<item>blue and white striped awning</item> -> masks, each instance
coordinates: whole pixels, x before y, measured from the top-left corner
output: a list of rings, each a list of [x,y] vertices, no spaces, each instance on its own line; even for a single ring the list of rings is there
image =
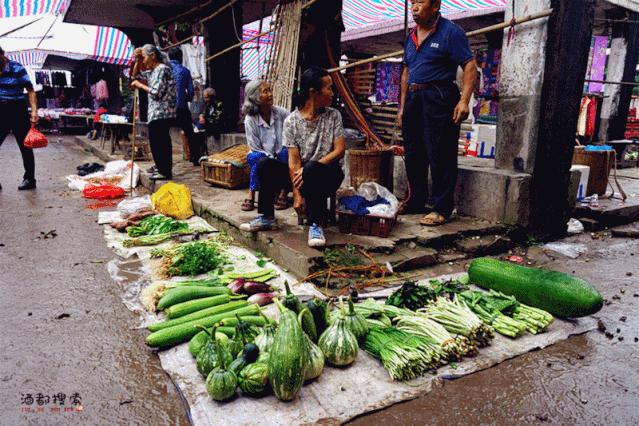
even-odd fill
[[[23,59],[35,58],[40,55],[49,53],[74,59],[87,59],[119,65],[130,65],[133,61],[133,47],[128,37],[121,31],[115,28],[65,23],[62,19],[70,0],[0,0],[0,34],[4,34],[0,39],[0,44],[6,52],[16,54],[32,52],[34,56],[24,56]]]

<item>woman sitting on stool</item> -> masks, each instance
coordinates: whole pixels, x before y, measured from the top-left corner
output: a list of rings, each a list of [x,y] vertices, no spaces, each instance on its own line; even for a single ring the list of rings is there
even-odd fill
[[[326,201],[340,186],[344,178],[340,162],[345,152],[345,141],[342,120],[339,111],[330,107],[333,99],[332,80],[327,71],[318,67],[311,67],[301,75],[298,107],[284,122],[284,145],[289,149],[289,170],[293,184],[294,206],[300,215],[305,205],[309,226],[308,245],[312,247],[323,247],[326,242],[322,227],[328,216]]]
[[[250,222],[241,225],[240,229],[247,231],[256,231],[272,229],[278,225],[274,215],[274,209],[281,209],[286,208],[286,195],[292,189],[288,169],[288,150],[283,147],[283,124],[288,112],[284,109],[273,105],[273,94],[269,84],[261,80],[256,80],[248,83],[245,90],[245,100],[243,106],[247,142],[250,149],[247,160],[251,168],[250,183],[250,198],[245,200],[242,206],[242,210],[248,211],[253,209],[255,191],[259,190],[258,207],[258,216]],[[274,199],[279,193],[279,198],[276,204]]]

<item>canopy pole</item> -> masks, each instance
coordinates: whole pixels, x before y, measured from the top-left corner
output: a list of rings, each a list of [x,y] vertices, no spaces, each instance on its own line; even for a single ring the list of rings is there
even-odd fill
[[[263,36],[268,35],[271,31],[267,31],[259,34],[247,40],[245,40],[234,45],[228,47],[218,52],[207,58],[205,61],[208,62],[224,54],[256,39]],[[302,9],[306,9],[318,1],[319,0],[311,0],[302,6]]]
[[[468,37],[482,34],[507,28],[512,26],[547,17],[551,15],[554,9],[547,9],[538,13],[516,18],[513,23],[511,21],[489,26],[487,27],[466,33]],[[370,58],[345,65],[340,67],[334,68],[327,70],[330,72],[342,71],[343,70],[378,61],[385,59],[402,56],[404,52],[403,49],[386,54],[374,56]]]
[[[409,0],[405,0],[404,3],[404,39],[405,41],[408,36],[408,16]]]

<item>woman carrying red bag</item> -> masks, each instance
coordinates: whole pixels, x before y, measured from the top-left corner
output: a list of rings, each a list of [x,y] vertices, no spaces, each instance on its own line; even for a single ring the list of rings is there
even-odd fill
[[[36,188],[35,171],[35,162],[32,149],[24,147],[24,140],[30,128],[30,123],[38,122],[36,95],[32,84],[24,67],[20,64],[7,58],[0,46],[0,146],[4,141],[7,135],[12,132],[19,146],[25,171],[22,182],[18,188],[20,190],[30,190]],[[28,102],[31,108],[30,120],[27,103],[24,94],[25,88],[28,95]]]

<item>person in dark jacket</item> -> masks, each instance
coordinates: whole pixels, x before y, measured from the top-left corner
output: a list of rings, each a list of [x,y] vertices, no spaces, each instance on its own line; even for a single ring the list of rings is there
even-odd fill
[[[183,146],[189,146],[190,160],[195,166],[199,166],[199,154],[201,150],[197,145],[198,141],[194,136],[193,121],[188,105],[193,99],[194,93],[193,83],[190,71],[182,65],[183,54],[179,47],[171,48],[168,53],[176,87],[176,124],[183,132],[181,136]]]
[[[19,185],[18,190],[30,190],[36,188],[34,150],[24,147],[24,140],[29,130],[30,125],[38,122],[36,93],[25,68],[20,64],[7,58],[0,46],[0,146],[9,133],[13,133],[21,153],[24,169],[23,182]],[[27,92],[28,104],[24,94],[25,89]],[[30,114],[28,109],[29,105],[31,109]]]

